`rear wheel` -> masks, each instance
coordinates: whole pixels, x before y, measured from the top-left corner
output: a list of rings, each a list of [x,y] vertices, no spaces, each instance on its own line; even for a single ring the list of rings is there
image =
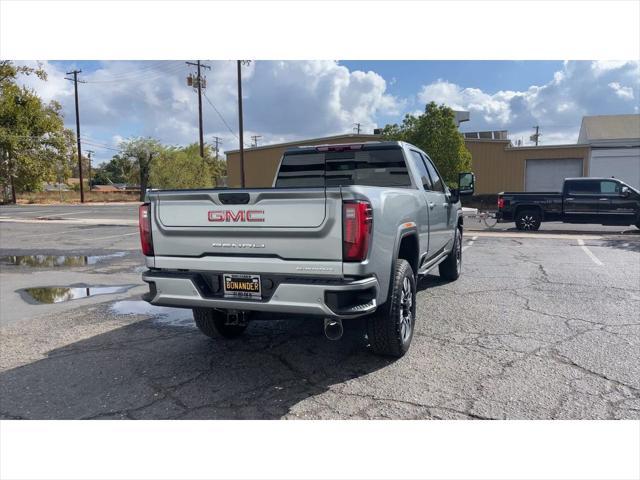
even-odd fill
[[[211,338],[216,338],[221,336],[225,338],[236,338],[242,335],[247,328],[250,312],[237,312],[231,313],[227,311],[207,308],[193,308],[193,315],[196,325],[202,333]]]
[[[450,253],[445,260],[439,266],[439,272],[441,277],[449,281],[454,281],[458,279],[461,273],[462,253],[462,232],[461,228],[456,228],[453,247]]]
[[[536,231],[540,228],[541,222],[541,216],[539,211],[534,209],[524,209],[519,211],[517,215],[515,220],[516,226],[519,230],[530,231]]]
[[[380,306],[378,310],[367,319],[367,332],[370,345],[373,351],[378,354],[397,357],[401,357],[408,351],[412,338],[415,324],[416,286],[414,274],[411,267],[405,259],[398,259],[395,266],[390,295],[385,304]]]

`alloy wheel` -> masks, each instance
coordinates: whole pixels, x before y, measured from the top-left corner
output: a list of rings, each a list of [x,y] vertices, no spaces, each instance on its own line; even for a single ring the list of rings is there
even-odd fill
[[[412,330],[413,308],[413,298],[411,284],[408,278],[404,278],[400,299],[400,332],[403,343],[407,341],[411,335]]]

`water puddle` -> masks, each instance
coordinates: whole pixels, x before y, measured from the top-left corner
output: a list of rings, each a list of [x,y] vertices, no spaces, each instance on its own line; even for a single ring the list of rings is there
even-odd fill
[[[115,285],[117,286],[85,287],[41,287],[27,288],[21,291],[35,302],[49,304],[65,302],[81,298],[93,297],[99,295],[123,293],[137,285]]]
[[[124,300],[115,302],[110,308],[111,312],[120,315],[147,315],[153,317],[154,321],[162,325],[176,327],[183,327],[194,328],[194,323],[192,313],[190,309],[185,309],[156,306],[141,300]]]
[[[30,255],[4,256],[0,257],[0,264],[18,266],[41,268],[66,267],[72,267],[92,265],[114,258],[120,258],[126,256],[127,252],[122,251],[111,254],[90,256],[68,255]]]

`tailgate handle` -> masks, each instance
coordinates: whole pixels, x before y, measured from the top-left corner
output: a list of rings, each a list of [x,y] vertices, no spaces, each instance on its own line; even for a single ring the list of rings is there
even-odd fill
[[[218,197],[221,203],[226,205],[235,204],[248,204],[251,196],[247,193],[219,193]]]

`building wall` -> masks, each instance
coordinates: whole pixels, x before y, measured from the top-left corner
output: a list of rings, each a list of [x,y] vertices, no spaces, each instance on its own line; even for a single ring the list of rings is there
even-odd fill
[[[250,188],[258,188],[271,187],[277,171],[281,157],[286,149],[298,146],[309,145],[318,145],[330,143],[337,144],[376,141],[379,137],[371,135],[359,135],[355,134],[334,139],[320,139],[308,140],[282,145],[269,146],[254,148],[248,148],[244,150],[245,175],[245,187]],[[240,187],[240,156],[239,151],[230,151],[225,153],[227,158],[227,182],[229,187]]]
[[[588,174],[588,159],[590,147],[585,145],[525,147],[510,147],[509,141],[465,139],[465,143],[472,155],[472,169],[476,176],[476,194],[493,194],[503,191],[525,191],[525,164],[527,159],[582,159],[583,169],[583,176]]]
[[[525,163],[527,159],[582,159],[584,175],[588,175],[588,160],[590,147],[585,145],[523,147],[510,147],[510,141],[504,140],[466,139],[465,142],[472,155],[472,169],[476,175],[476,194],[493,194],[503,191],[525,191]],[[371,135],[363,136],[354,135],[336,139],[319,139],[303,141],[297,143],[245,149],[245,187],[250,188],[260,188],[271,187],[282,155],[286,149],[300,145],[316,145],[330,143],[350,143],[376,140]],[[227,157],[228,185],[232,187],[240,187],[240,172],[239,151],[226,152]]]

